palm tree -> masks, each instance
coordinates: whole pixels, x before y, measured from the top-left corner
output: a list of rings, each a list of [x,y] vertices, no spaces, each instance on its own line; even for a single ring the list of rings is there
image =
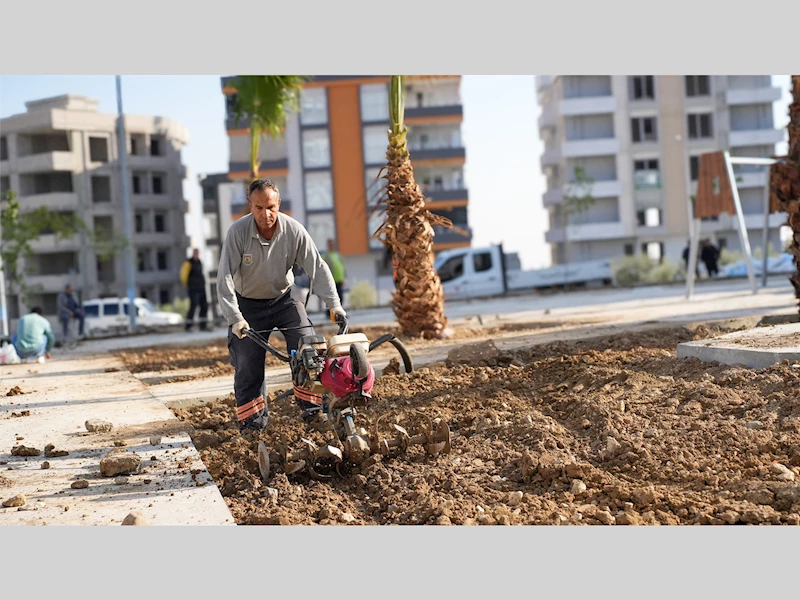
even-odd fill
[[[385,220],[373,235],[382,241],[393,256],[395,268],[395,289],[391,303],[403,335],[441,338],[447,335],[447,320],[444,313],[444,299],[441,281],[434,267],[433,244],[434,226],[452,227],[452,221],[442,216],[433,214],[425,208],[425,198],[414,178],[413,168],[407,145],[407,129],[404,125],[404,88],[402,76],[391,76],[389,95],[390,129],[388,133],[389,142],[386,154],[387,161],[383,176],[387,181],[382,202],[386,212]]]
[[[771,205],[788,213],[788,224],[792,231],[792,239],[789,246],[789,251],[793,254],[797,270],[790,279],[794,287],[800,313],[800,75],[792,75],[792,89],[793,101],[789,106],[788,141],[788,153],[786,157],[782,157],[771,169]]]
[[[236,76],[229,86],[236,90],[236,99],[234,105],[234,118],[236,128],[243,117],[248,122],[251,136],[251,170],[250,175],[252,179],[257,179],[260,163],[258,159],[261,134],[265,134],[275,139],[281,137],[289,114],[299,109],[299,95],[304,83],[309,78],[302,76]]]

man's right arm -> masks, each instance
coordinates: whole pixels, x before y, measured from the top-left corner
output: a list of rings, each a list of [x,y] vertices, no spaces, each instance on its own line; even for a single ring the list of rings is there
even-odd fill
[[[234,229],[230,227],[221,250],[217,278],[217,291],[219,299],[219,305],[222,313],[226,319],[228,325],[231,326],[244,319],[239,308],[233,278],[238,272],[241,259],[242,249]]]

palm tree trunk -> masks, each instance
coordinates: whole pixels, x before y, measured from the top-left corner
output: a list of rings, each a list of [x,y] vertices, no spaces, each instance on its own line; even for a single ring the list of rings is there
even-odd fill
[[[258,160],[261,130],[255,119],[250,123],[251,137],[251,171],[250,175],[252,180],[258,179],[259,173],[260,161]]]
[[[402,76],[392,76],[389,96],[391,125],[384,178],[387,179],[385,202],[386,206],[386,219],[375,234],[391,251],[396,265],[395,288],[391,304],[403,334],[428,338],[441,338],[447,336],[447,320],[444,313],[444,298],[441,282],[434,266],[433,244],[434,234],[433,226],[440,225],[452,227],[450,219],[432,213],[425,208],[425,198],[414,178],[413,168],[407,146],[407,128],[403,125],[404,109]]]
[[[800,75],[792,75],[792,89],[793,101],[789,107],[788,140],[788,154],[771,168],[771,191],[773,207],[777,206],[788,214],[788,223],[792,231],[792,239],[788,250],[794,257],[797,271],[789,278],[795,289],[795,293],[798,300],[798,310],[800,314]]]

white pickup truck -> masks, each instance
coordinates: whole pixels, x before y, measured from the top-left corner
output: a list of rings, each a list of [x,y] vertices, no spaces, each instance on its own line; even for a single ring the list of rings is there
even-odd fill
[[[614,280],[610,260],[587,261],[528,271],[508,267],[508,257],[503,251],[502,245],[479,248],[465,248],[442,251],[437,255],[434,265],[442,282],[445,299],[454,300],[501,295],[510,292],[529,290],[542,290],[565,286],[612,285]]]

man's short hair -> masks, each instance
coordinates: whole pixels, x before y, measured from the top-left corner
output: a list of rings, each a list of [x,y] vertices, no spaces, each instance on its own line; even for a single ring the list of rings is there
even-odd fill
[[[271,189],[277,194],[280,200],[280,194],[279,190],[277,186],[272,180],[265,178],[258,178],[251,183],[248,189],[247,196],[248,202],[252,193],[252,192],[257,190],[261,191],[265,191],[267,189]]]
[[[38,307],[34,307],[31,309],[31,313],[35,313],[41,316],[42,314],[42,310],[41,308],[37,306]]]

